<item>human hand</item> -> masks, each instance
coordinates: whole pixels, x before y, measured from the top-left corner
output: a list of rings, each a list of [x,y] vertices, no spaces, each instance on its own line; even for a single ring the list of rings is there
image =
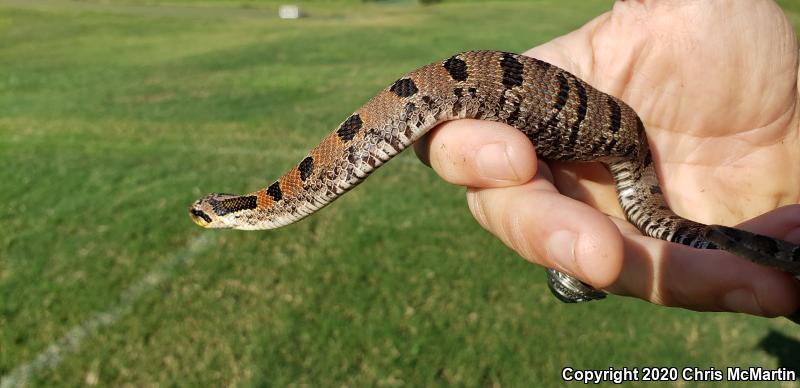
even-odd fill
[[[633,107],[644,121],[665,196],[674,212],[698,222],[731,225],[750,218],[740,228],[796,242],[800,241],[800,150],[797,83],[798,55],[795,33],[778,6],[769,0],[747,2],[618,0],[612,9],[577,30],[524,53],[566,69],[602,91],[617,96]],[[456,120],[441,125],[415,146],[419,156],[449,183],[467,186],[468,206],[479,223],[527,260],[565,272],[607,292],[637,297],[659,304],[708,311],[734,311],[766,316],[789,315],[800,308],[800,285],[792,276],[751,263],[721,251],[698,250],[644,236],[623,217],[609,171],[600,163],[541,162],[536,159],[534,147],[522,133],[504,124],[473,120]]]

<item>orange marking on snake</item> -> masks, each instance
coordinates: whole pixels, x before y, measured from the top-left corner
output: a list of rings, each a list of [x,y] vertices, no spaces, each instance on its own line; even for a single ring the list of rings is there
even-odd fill
[[[273,202],[271,197],[266,193],[266,189],[261,189],[251,194],[257,196],[257,209],[261,210],[271,206]]]

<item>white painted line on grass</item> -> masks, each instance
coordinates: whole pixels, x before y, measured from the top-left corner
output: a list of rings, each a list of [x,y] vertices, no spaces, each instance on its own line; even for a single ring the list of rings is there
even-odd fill
[[[25,386],[34,375],[42,371],[56,367],[67,354],[77,351],[84,341],[95,335],[100,328],[111,325],[130,312],[136,302],[159,285],[173,276],[177,267],[189,262],[209,244],[211,238],[209,233],[203,233],[194,239],[181,251],[158,264],[143,277],[136,281],[120,295],[118,302],[106,310],[93,313],[89,319],[67,331],[63,336],[49,345],[31,361],[18,366],[0,380],[0,388],[5,388]]]

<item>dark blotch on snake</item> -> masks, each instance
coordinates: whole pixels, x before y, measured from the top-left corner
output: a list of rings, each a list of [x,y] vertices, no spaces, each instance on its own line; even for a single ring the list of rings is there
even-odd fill
[[[637,147],[635,143],[632,143],[624,150],[623,155],[626,157],[632,157],[637,151]]]
[[[453,79],[457,81],[465,81],[468,77],[467,66],[466,62],[454,56],[444,62],[443,66],[447,70],[451,77]]]
[[[754,235],[753,240],[756,245],[756,247],[759,251],[771,253],[775,253],[779,251],[779,247],[777,242],[773,239],[765,236],[759,235]]]
[[[559,84],[559,89],[554,107],[555,111],[559,111],[565,106],[568,99],[570,90],[570,86],[569,82],[563,74],[559,73],[555,76]]]
[[[523,79],[523,72],[524,66],[512,53],[503,53],[500,63],[501,68],[503,72],[503,76],[502,82],[505,87],[510,88],[522,85]]]
[[[341,139],[345,141],[349,141],[353,139],[357,133],[361,128],[363,124],[362,120],[358,114],[352,114],[337,130],[337,134]]]
[[[559,84],[559,89],[553,109],[554,111],[552,115],[545,124],[543,128],[554,128],[558,123],[558,116],[561,111],[566,104],[568,99],[570,90],[570,86],[568,81],[562,73],[557,73],[556,78]]]
[[[218,201],[214,206],[214,211],[219,215],[223,215],[243,210],[255,209],[257,206],[257,196],[243,196],[241,197],[236,197]]]
[[[299,172],[301,181],[305,181],[311,174],[313,170],[313,159],[310,155],[301,161],[298,167]]]
[[[687,244],[688,236],[690,234],[691,230],[688,226],[680,226],[675,230],[670,242],[681,243]]]
[[[406,115],[408,115],[416,111],[417,109],[417,105],[412,102],[408,102],[405,106],[404,110],[405,110]]]
[[[607,100],[610,111],[610,131],[615,133],[619,131],[621,126],[621,109],[618,103],[614,99],[609,96]]]
[[[282,198],[282,193],[279,182],[276,181],[276,182],[269,186],[267,190],[267,194],[271,196],[274,201],[280,201]]]
[[[610,142],[605,146],[605,152],[607,153],[611,153],[612,150],[614,150],[618,143],[618,141],[616,138],[612,138]]]
[[[415,84],[414,81],[409,78],[398,79],[390,88],[389,90],[400,97],[408,97],[412,96],[418,92],[418,89]]]
[[[207,223],[211,223],[212,221],[211,217],[202,211],[198,209],[191,209],[191,214],[202,219]]]
[[[658,186],[650,186],[650,193],[653,194],[662,194],[662,189]]]
[[[460,99],[457,99],[453,102],[452,107],[452,111],[451,113],[454,117],[459,115],[463,107]]]
[[[430,96],[426,95],[423,95],[421,99],[430,109],[434,108],[434,104],[433,100]]]
[[[580,127],[586,116],[587,111],[588,107],[588,98],[586,90],[580,82],[576,80],[575,84],[576,92],[578,96],[577,117],[576,121],[573,124],[570,129],[570,133],[569,142],[574,144],[577,140],[580,132]]]
[[[346,156],[347,154],[347,159],[348,161],[351,165],[355,164],[356,160],[357,160],[356,156],[356,152],[354,146],[349,146],[345,151]]]

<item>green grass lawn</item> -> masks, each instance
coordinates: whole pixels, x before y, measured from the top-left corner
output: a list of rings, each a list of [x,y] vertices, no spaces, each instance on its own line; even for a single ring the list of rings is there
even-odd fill
[[[442,182],[410,153],[402,155],[334,205],[300,223],[272,232],[207,231],[192,224],[185,210],[194,199],[210,191],[245,192],[265,185],[302,158],[306,151],[365,100],[406,71],[461,50],[482,48],[522,51],[578,27],[610,6],[609,1],[544,1],[500,3],[447,3],[425,8],[411,2],[311,4],[308,18],[288,22],[274,17],[275,2],[216,2],[159,6],[150,1],[126,2],[0,1],[0,376],[39,385],[321,385],[376,386],[558,384],[562,367],[596,368],[645,366],[784,366],[800,369],[796,358],[800,337],[788,321],[660,308],[637,300],[613,297],[601,303],[562,305],[548,294],[541,269],[521,260],[471,220],[462,189]],[[781,2],[796,22],[799,6],[787,0]]]

